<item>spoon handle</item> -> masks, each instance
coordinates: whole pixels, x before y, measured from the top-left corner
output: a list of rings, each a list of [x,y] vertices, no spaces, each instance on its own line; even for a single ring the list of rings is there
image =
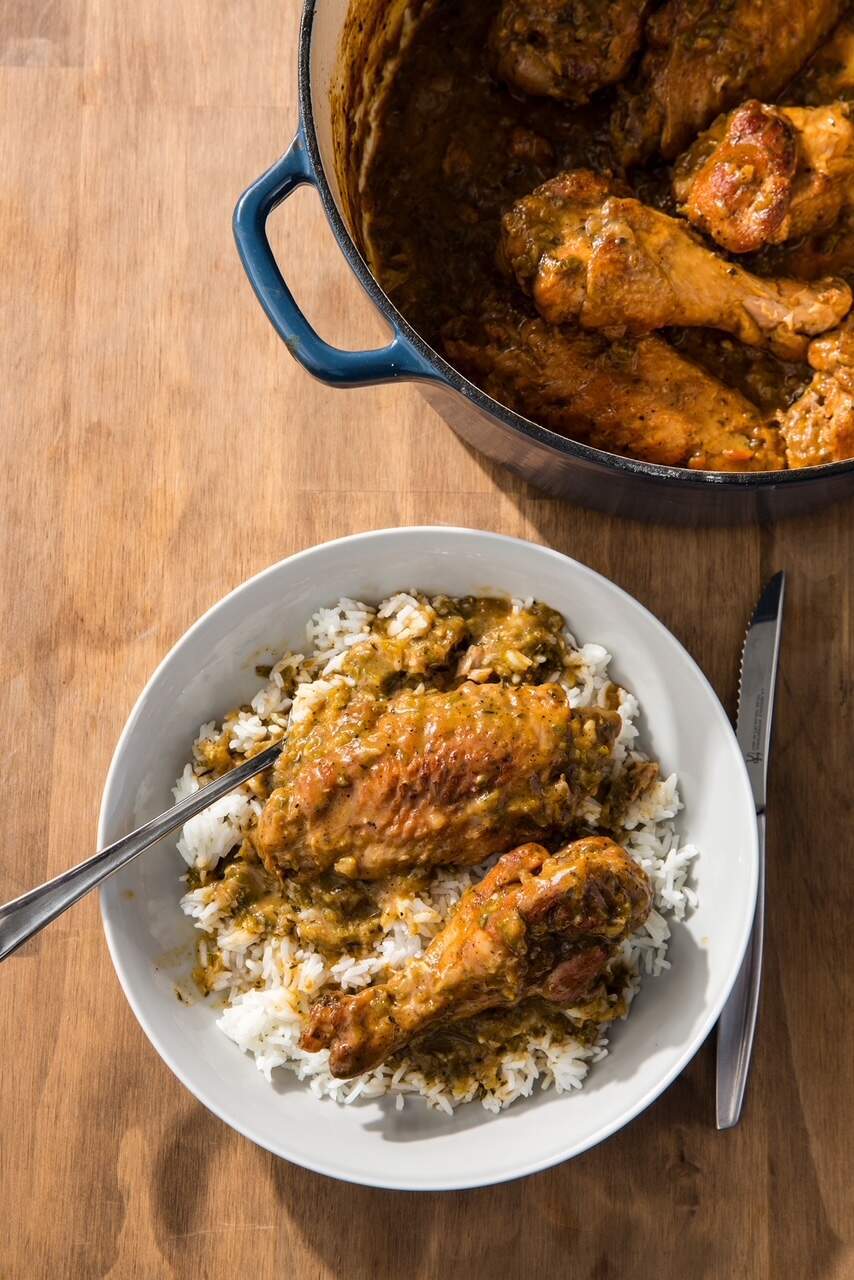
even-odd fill
[[[177,803],[171,808],[57,877],[0,907],[0,962],[7,957],[111,874],[126,864],[164,836],[172,832],[221,797],[271,766],[280,754],[282,743],[278,742]]]

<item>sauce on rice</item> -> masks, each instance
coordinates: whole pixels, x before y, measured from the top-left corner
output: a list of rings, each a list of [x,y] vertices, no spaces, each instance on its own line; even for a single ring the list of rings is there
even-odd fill
[[[657,911],[648,937],[626,947],[582,1005],[562,1011],[536,997],[514,1006],[431,1027],[368,1076],[352,1081],[332,1080],[319,1058],[298,1049],[299,1032],[318,992],[366,988],[422,951],[443,926],[462,894],[489,866],[425,866],[368,881],[331,871],[276,874],[262,859],[257,840],[259,814],[273,787],[272,771],[255,779],[214,829],[187,824],[179,847],[190,864],[182,906],[200,929],[194,979],[201,993],[223,992],[227,1002],[219,1026],[254,1056],[261,1071],[288,1065],[316,1089],[345,1101],[357,1096],[415,1092],[446,1110],[478,1096],[493,1111],[532,1089],[534,1081],[567,1089],[579,1085],[591,1061],[605,1052],[604,1028],[627,1014],[645,956],[652,973],[665,966],[667,926]],[[581,835],[605,833],[621,839],[652,876],[670,885],[670,910],[683,911],[689,901],[683,888],[692,850],[665,876],[664,867],[680,853],[671,820],[677,804],[674,779],[660,780],[658,767],[633,749],[635,700],[607,678],[607,653],[597,645],[577,646],[559,613],[536,602],[402,593],[374,609],[351,600],[315,615],[309,626],[312,655],[289,654],[265,671],[267,682],[250,704],[228,714],[221,727],[204,725],[178,788],[200,787],[289,732],[305,745],[307,757],[327,739],[312,739],[312,723],[323,706],[346,707],[355,694],[384,685],[384,697],[419,698],[431,690],[453,690],[466,683],[560,683],[573,706],[591,703],[620,713],[624,727],[606,778],[570,827],[555,834],[554,849]]]

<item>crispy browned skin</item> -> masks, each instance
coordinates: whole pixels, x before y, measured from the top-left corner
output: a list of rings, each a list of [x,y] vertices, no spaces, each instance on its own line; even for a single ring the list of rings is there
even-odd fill
[[[441,1022],[453,1022],[492,1008],[512,1006],[535,994],[560,1007],[572,1007],[589,994],[622,941],[645,921],[651,905],[651,888],[645,872],[621,848],[606,838],[587,838],[551,857],[542,846],[530,844],[505,855],[483,879],[464,894],[450,919],[422,956],[409,962],[385,983],[353,995],[331,994],[321,998],[312,1008],[300,1045],[308,1052],[330,1049],[329,1067],[332,1075],[345,1078],[372,1069],[422,1031]]]
[[[328,717],[320,717],[307,738],[291,737],[276,767],[276,786],[259,820],[258,849],[270,870],[317,873],[332,868],[344,876],[371,880],[418,866],[477,862],[527,839],[552,837],[569,822],[580,796],[596,789],[606,773],[621,720],[616,713],[595,708],[571,709],[564,690],[555,684],[510,686],[465,684],[452,692],[401,693],[390,702],[356,696]]]
[[[512,207],[502,220],[502,254],[521,287],[530,294],[541,316],[554,325],[576,320],[585,328],[638,335],[668,326],[705,327],[726,330],[748,345],[767,348],[783,359],[804,358],[809,338],[837,325],[851,307],[852,293],[845,281],[830,279],[808,284],[794,280],[760,278],[727,261],[708,248],[685,223],[633,199],[607,194],[608,181],[585,170],[574,170],[551,179]]]
[[[483,387],[494,399],[556,431],[608,451],[670,465],[712,470],[775,470],[785,465],[775,428],[769,427],[757,408],[737,391],[723,384],[657,337],[609,343],[601,335],[552,326],[539,319],[532,319],[507,306],[493,305],[478,317],[467,317],[446,327],[444,345],[448,358]]]
[[[650,0],[504,0],[492,27],[490,45],[496,76],[523,92],[578,103],[585,103],[597,89],[619,82],[627,72],[632,58],[640,45],[643,23]]]
[[[715,122],[680,159],[674,169],[673,189],[682,214],[729,252],[751,252],[832,227],[854,193],[854,126],[849,105],[842,102],[815,108],[791,107],[779,108],[751,100]]]
[[[845,460],[854,457],[854,328],[850,319],[841,328],[814,341],[809,348],[809,362],[815,372],[807,389],[781,417],[780,426],[785,441],[789,468],[798,468]]]
[[[750,94],[760,99],[773,99],[800,69],[847,7],[846,0],[670,0],[646,21],[646,49],[636,76],[620,91],[621,99],[613,119],[614,140],[621,159],[626,166],[639,163],[658,153],[671,160],[720,113],[733,107]]]

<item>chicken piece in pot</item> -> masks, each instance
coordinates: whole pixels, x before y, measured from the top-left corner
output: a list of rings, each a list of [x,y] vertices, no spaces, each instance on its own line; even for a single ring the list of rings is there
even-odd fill
[[[841,461],[854,457],[854,328],[851,319],[839,329],[812,342],[808,353],[809,363],[815,371],[809,386],[781,417],[780,426],[785,443],[789,468],[799,468]]]
[[[854,123],[848,103],[839,103],[813,108],[768,106],[752,99],[716,121],[692,146],[675,165],[673,188],[681,213],[725,249],[734,253],[746,253],[830,228],[854,195]]]
[[[473,864],[531,838],[552,838],[569,823],[582,796],[594,793],[606,775],[621,722],[618,713],[597,708],[571,709],[565,690],[556,684],[510,686],[466,683],[451,692],[402,692],[390,701],[354,695],[318,718],[305,734],[291,734],[274,772],[276,786],[259,820],[257,843],[262,859],[271,870],[315,874],[331,869],[348,878],[372,880],[411,868],[452,863]]]
[[[766,247],[753,259],[752,265],[758,274],[773,276],[784,274],[807,282],[836,275],[854,285],[854,205],[846,205],[836,223],[828,230],[780,245]]]
[[[464,317],[445,327],[444,348],[449,359],[496,400],[562,434],[586,442],[597,448],[668,465],[711,470],[775,470],[785,465],[777,432],[750,401],[677,352],[663,339],[653,336],[610,343],[600,335],[551,325],[494,302],[480,316]]]
[[[843,17],[796,78],[785,91],[784,102],[817,106],[837,100],[854,101],[854,14],[849,13]]]
[[[620,99],[611,124],[615,145],[624,166],[641,163],[657,153],[672,160],[719,114],[735,106],[749,94],[763,100],[775,98],[804,64],[846,9],[845,0],[669,0],[646,21],[646,49],[636,74],[620,92]]]
[[[785,360],[804,358],[810,337],[835,326],[848,313],[853,295],[843,280],[829,279],[813,283],[757,277],[712,252],[686,224],[632,198],[609,194],[610,182],[586,170],[574,170],[551,179],[511,207],[502,220],[501,256],[546,321],[556,325],[575,320],[585,328],[637,335],[670,326],[718,328],[731,333],[748,345],[766,348]]]
[[[464,1019],[488,1009],[513,1006],[534,995],[564,1009],[588,998],[622,943],[648,917],[652,895],[647,875],[622,848],[605,838],[593,837],[578,841],[552,857],[541,845],[531,844],[504,855],[486,876],[464,894],[450,919],[422,956],[412,959],[385,983],[352,995],[330,994],[315,1002],[299,1046],[309,1052],[330,1049],[329,1068],[334,1077],[346,1078],[374,1068],[428,1027]]]
[[[584,104],[597,89],[616,83],[624,77],[640,44],[644,19],[650,0],[550,0],[503,0],[491,31],[490,44],[495,72],[498,78],[524,93]]]

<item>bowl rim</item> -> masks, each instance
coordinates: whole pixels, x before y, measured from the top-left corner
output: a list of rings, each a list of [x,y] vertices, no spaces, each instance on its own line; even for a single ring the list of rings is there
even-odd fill
[[[745,912],[741,936],[730,960],[731,973],[715,1000],[710,1002],[699,1028],[663,1074],[632,1106],[601,1126],[579,1144],[568,1142],[564,1152],[531,1159],[494,1177],[465,1177],[415,1183],[371,1175],[370,1171],[346,1172],[323,1160],[294,1157],[272,1135],[265,1137],[237,1120],[183,1069],[166,1043],[161,1040],[135,991],[135,985],[122,951],[123,935],[114,920],[107,893],[99,892],[102,924],[113,966],[128,1003],[147,1038],[164,1063],[198,1101],[232,1129],[273,1154],[314,1172],[348,1182],[391,1190],[431,1191],[460,1190],[508,1182],[544,1170],[591,1149],[629,1124],[667,1089],[700,1049],[713,1028],[736,980],[749,940],[758,886],[759,858],[758,831],[746,832],[750,909]],[[620,596],[629,606],[641,610],[655,630],[680,649],[693,674],[710,697],[715,717],[737,760],[744,793],[754,807],[748,773],[731,724],[723,706],[702,669],[673,633],[647,608],[606,576],[550,547],[521,538],[458,526],[414,525],[366,531],[312,545],[283,558],[243,581],[205,610],[175,642],[150,675],[133,706],[118,739],[105,779],[98,819],[98,849],[105,846],[112,807],[118,798],[122,759],[145,704],[174,658],[224,606],[283,568],[334,547],[360,547],[385,538],[464,538],[473,535],[499,546],[518,545],[572,568]]]
[[[368,266],[340,212],[327,179],[314,120],[311,74],[311,43],[318,0],[303,0],[298,49],[298,98],[300,127],[312,170],[314,184],[339,247],[357,278],[387,322],[442,376],[437,379],[513,431],[560,456],[568,456],[601,467],[702,492],[721,490],[741,492],[767,491],[782,486],[794,486],[854,474],[854,458],[802,468],[754,472],[744,471],[728,472],[702,471],[630,458],[605,451],[561,435],[509,409],[464,376],[418,334],[386,294]]]

